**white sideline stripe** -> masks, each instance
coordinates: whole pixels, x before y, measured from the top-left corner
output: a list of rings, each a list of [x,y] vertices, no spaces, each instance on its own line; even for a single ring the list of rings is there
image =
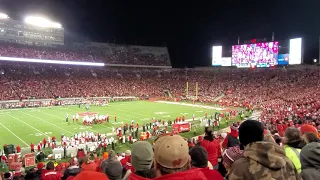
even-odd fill
[[[209,109],[213,110],[222,111],[226,109],[224,108],[216,107],[212,106],[202,105],[195,104],[185,103],[178,102],[162,101],[154,101],[157,103],[169,104],[174,105],[186,106],[200,108],[205,109]]]
[[[9,129],[1,123],[0,124],[0,125],[8,131],[22,142],[29,147],[29,145],[24,141],[20,138],[14,133]]]
[[[37,131],[42,134],[48,137],[51,137],[47,135],[34,127],[26,123],[18,118],[15,117],[11,115],[7,114],[9,116],[23,123]]]
[[[21,112],[27,115],[38,119],[43,121],[56,127],[60,129],[73,135],[75,134],[62,128],[58,126],[56,126],[56,125],[42,119],[27,113]]]

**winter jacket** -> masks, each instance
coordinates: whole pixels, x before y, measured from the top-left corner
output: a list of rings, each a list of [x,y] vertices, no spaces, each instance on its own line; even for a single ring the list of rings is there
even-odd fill
[[[218,158],[221,157],[221,148],[220,143],[219,141],[208,136],[205,136],[203,141],[199,144],[206,150],[208,154],[208,161],[213,165],[211,166],[216,166],[218,163]]]
[[[204,169],[198,168],[196,169],[191,169],[187,171],[174,173],[173,174],[169,174],[152,179],[153,180],[223,180],[222,176],[216,171],[214,170],[210,170],[207,168],[202,168]],[[144,178],[133,173],[131,173],[129,177],[129,180],[149,180],[151,179]]]
[[[283,148],[274,143],[262,141],[263,142],[258,142],[252,143],[246,146],[244,150],[244,157],[240,158],[233,163],[229,172],[228,177],[229,180],[242,180],[246,179],[255,180],[267,179],[280,180],[294,180],[301,179],[294,165],[286,156]]]
[[[42,171],[42,175],[41,180],[61,180],[62,176],[63,175],[59,172],[52,170],[45,170],[47,171]]]
[[[302,168],[301,177],[305,180],[319,180],[320,178],[320,158],[319,160],[320,154],[320,143],[316,142],[313,142],[307,145],[301,150],[300,157]]]

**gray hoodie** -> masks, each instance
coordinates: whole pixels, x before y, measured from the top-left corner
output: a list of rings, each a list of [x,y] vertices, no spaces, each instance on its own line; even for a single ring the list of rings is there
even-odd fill
[[[303,179],[304,180],[320,180],[320,143],[316,142],[313,142],[309,144],[302,148],[300,155],[300,159],[302,167],[301,176]]]

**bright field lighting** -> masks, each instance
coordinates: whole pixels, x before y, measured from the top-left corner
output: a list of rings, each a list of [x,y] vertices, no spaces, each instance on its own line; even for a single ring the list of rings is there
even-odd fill
[[[1,13],[0,14],[0,19],[8,19],[9,17],[7,14]]]
[[[4,57],[0,57],[0,61],[6,61],[23,62],[27,62],[42,63],[57,64],[72,65],[89,66],[104,66],[104,63],[85,62],[71,61],[64,61],[54,60],[36,59],[28,59],[22,58]]]
[[[29,16],[25,18],[25,23],[41,27],[50,28],[62,28],[62,25],[58,23],[50,21],[50,20],[40,17],[33,16]]]

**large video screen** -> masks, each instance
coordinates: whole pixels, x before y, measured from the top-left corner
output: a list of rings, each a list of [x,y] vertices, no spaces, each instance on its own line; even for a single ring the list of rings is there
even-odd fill
[[[231,61],[231,57],[222,57],[221,60],[221,66],[231,66],[232,65]]]
[[[301,38],[298,38],[294,39],[290,39],[289,56],[289,64],[292,65],[297,64],[301,64],[302,62],[302,40]]]
[[[279,54],[278,57],[278,65],[288,65],[289,63],[289,54]]]
[[[222,61],[221,63],[222,51],[222,46],[213,46],[212,49],[212,66],[221,66],[221,65]]]
[[[233,66],[242,67],[269,67],[275,65],[277,65],[278,59],[278,53],[279,51],[278,46],[278,42],[265,42],[261,43],[249,44],[240,45],[236,45],[232,46],[232,64]]]

